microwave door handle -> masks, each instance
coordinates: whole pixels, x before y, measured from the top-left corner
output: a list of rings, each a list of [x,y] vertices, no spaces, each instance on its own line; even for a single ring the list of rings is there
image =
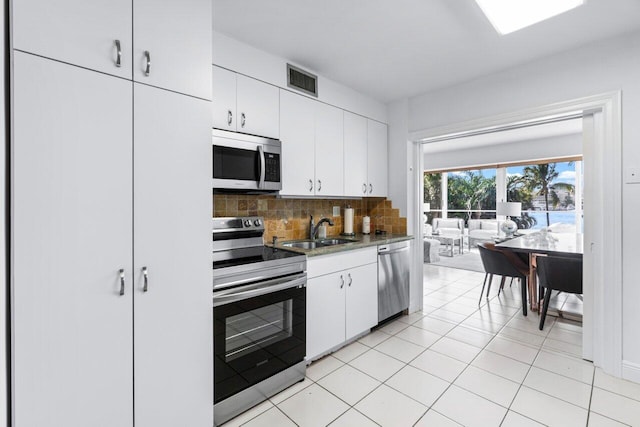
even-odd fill
[[[258,186],[259,190],[264,188],[265,180],[265,170],[266,166],[264,150],[262,145],[258,145],[258,151],[260,159],[260,167],[259,174],[260,176]]]

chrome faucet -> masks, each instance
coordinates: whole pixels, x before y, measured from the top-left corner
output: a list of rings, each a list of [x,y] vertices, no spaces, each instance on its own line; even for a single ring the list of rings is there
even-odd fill
[[[331,226],[335,225],[334,224],[332,220],[328,218],[323,218],[319,221],[317,225],[314,224],[313,216],[311,214],[310,216],[309,237],[310,240],[315,240],[316,237],[320,226],[321,225],[326,222],[327,223]]]

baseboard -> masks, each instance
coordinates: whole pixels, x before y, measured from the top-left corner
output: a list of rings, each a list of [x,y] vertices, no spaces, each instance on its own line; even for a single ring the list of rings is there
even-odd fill
[[[636,383],[640,383],[640,364],[622,360],[622,375],[623,379],[631,381]]]

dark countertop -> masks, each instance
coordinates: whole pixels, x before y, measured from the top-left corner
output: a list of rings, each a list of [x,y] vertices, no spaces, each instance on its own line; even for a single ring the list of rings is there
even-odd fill
[[[355,242],[329,246],[325,246],[313,249],[307,249],[288,247],[281,245],[288,241],[278,242],[275,247],[290,251],[306,254],[309,257],[324,255],[374,246],[409,240],[413,240],[413,236],[402,234],[394,234],[388,233],[381,235],[369,234],[371,235],[358,234],[355,236],[327,236],[328,239],[335,238],[343,238],[356,240]],[[272,246],[270,243],[266,246]]]

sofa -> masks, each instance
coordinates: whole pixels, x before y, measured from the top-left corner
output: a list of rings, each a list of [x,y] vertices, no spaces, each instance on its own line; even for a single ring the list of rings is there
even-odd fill
[[[490,219],[468,219],[468,241],[469,251],[477,243],[481,242],[492,241],[498,236],[499,232],[498,225],[499,227],[499,221]]]

